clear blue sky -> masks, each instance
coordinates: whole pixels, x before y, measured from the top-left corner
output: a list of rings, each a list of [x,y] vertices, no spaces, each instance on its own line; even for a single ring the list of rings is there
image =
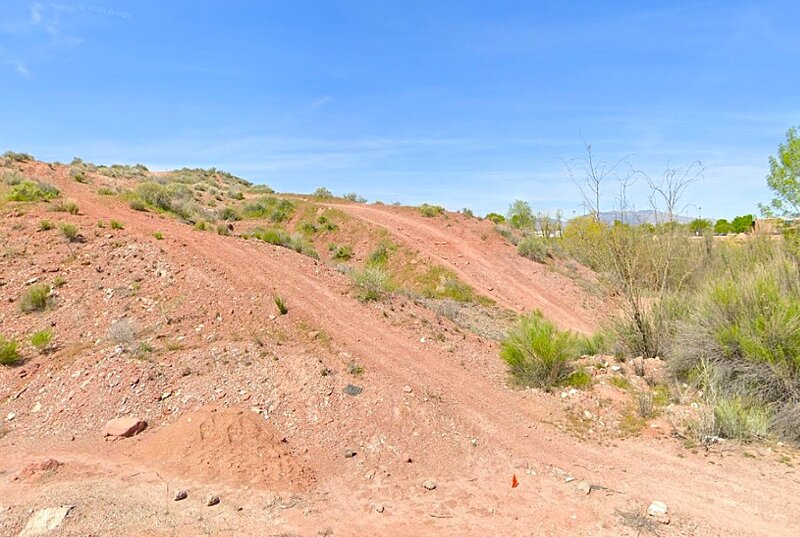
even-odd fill
[[[142,163],[156,169],[186,166],[215,166],[283,191],[307,192],[323,184],[336,193],[355,191],[372,200],[439,203],[451,209],[505,210],[514,198],[527,199],[536,210],[579,210],[580,200],[559,159],[581,155],[581,135],[593,144],[596,153],[609,159],[633,153],[636,165],[652,174],[699,159],[707,165],[706,179],[686,193],[687,213],[723,217],[756,210],[756,202],[770,199],[764,180],[768,162],[789,127],[800,123],[800,2],[614,2],[280,1],[43,1],[3,0],[0,11],[0,148],[29,152],[42,159],[68,161],[75,155],[99,163]],[[612,209],[615,185],[608,183],[603,209]],[[633,194],[637,208],[648,208],[641,189]]]

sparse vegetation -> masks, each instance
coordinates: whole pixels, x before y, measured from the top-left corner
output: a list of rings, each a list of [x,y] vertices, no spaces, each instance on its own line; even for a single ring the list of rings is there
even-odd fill
[[[537,311],[522,318],[517,326],[513,328],[502,344],[501,355],[508,365],[510,373],[515,382],[521,385],[540,388],[547,390],[567,382],[574,371],[573,362],[578,353],[578,343],[574,334],[559,330]]]
[[[267,219],[274,223],[280,223],[286,220],[292,215],[295,210],[295,205],[290,201],[285,199],[269,196],[265,196],[255,201],[245,205],[243,212],[245,218],[258,219]]]
[[[444,213],[444,208],[440,206],[436,205],[432,205],[425,203],[419,207],[419,211],[422,216],[429,217],[435,217],[440,215]]]
[[[76,216],[79,212],[79,207],[75,201],[71,200],[67,200],[60,203],[56,203],[53,208],[56,212],[65,212]]]
[[[38,229],[41,231],[47,231],[51,230],[55,228],[55,226],[52,221],[46,220],[42,220],[39,222]]]
[[[384,269],[378,266],[367,266],[362,270],[355,272],[353,276],[353,281],[357,298],[364,302],[381,300],[390,292],[391,288],[389,273]]]
[[[41,182],[35,182],[27,180],[26,180],[12,186],[7,196],[8,201],[23,202],[33,202],[50,200],[56,198],[60,193],[57,188],[49,184]]]
[[[273,299],[275,304],[279,311],[280,315],[286,315],[288,312],[288,308],[283,298],[279,295],[275,295]]]
[[[112,219],[109,223],[110,228],[114,230],[120,230],[124,229],[124,224],[118,220]]]
[[[45,329],[31,334],[30,341],[34,348],[41,353],[46,354],[52,350],[54,336],[54,332],[50,329]]]
[[[51,302],[50,300],[51,286],[45,283],[31,285],[20,297],[19,304],[20,310],[25,313],[29,313],[37,311],[42,311],[48,308]]]
[[[542,238],[534,235],[530,235],[521,240],[517,245],[518,253],[522,256],[540,263],[544,263],[546,260],[549,253],[547,242]]]
[[[347,245],[341,245],[331,244],[329,248],[331,253],[331,258],[335,260],[339,260],[346,261],[350,260],[353,256],[353,250],[351,246]]]
[[[159,231],[157,231],[153,233],[153,237],[157,240],[163,240],[164,238],[163,233]]]
[[[80,236],[78,227],[72,224],[66,223],[62,223],[59,227],[61,233],[64,238],[69,242],[76,242],[79,240]]]
[[[15,365],[21,360],[18,350],[18,342],[0,335],[0,365],[8,366]]]

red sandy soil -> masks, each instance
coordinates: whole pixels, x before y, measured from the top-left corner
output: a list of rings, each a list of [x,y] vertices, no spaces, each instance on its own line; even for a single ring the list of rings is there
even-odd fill
[[[361,304],[351,295],[348,277],[313,259],[256,241],[199,232],[170,218],[131,210],[118,199],[94,195],[95,186],[71,182],[64,169],[34,164],[25,172],[53,183],[80,206],[80,215],[47,212],[46,204],[25,206],[23,214],[5,206],[0,229],[5,247],[1,274],[0,333],[20,340],[48,325],[56,332],[57,351],[44,356],[23,345],[25,364],[0,370],[0,535],[18,535],[33,510],[62,505],[76,506],[53,535],[594,535],[647,535],[649,530],[626,525],[623,513],[644,513],[651,500],[663,500],[670,509],[670,525],[652,524],[657,535],[792,536],[800,534],[800,480],[794,468],[777,460],[790,450],[775,445],[749,449],[731,445],[691,452],[661,423],[627,439],[596,431],[578,435],[567,426],[572,403],[625,398],[611,386],[598,387],[600,395],[561,395],[509,388],[496,343],[468,332],[399,295],[377,304]],[[564,327],[587,331],[598,325],[603,312],[569,280],[513,255],[513,248],[492,239],[487,243],[460,221],[435,222],[403,209],[341,204],[349,214],[381,226],[425,256],[452,269],[482,293],[519,312],[537,306]],[[49,282],[58,274],[67,282],[56,290],[57,307],[45,312],[21,315],[16,301],[32,278]],[[113,320],[130,319],[152,350],[137,357],[105,338]],[[101,435],[107,419],[130,415],[147,420],[149,427],[133,439],[106,440]],[[41,218],[77,224],[86,241],[67,245],[56,231],[35,231]],[[287,315],[278,315],[271,297],[278,292],[290,307]],[[96,227],[112,217],[125,223],[123,231]],[[348,383],[364,388],[356,397],[342,392]],[[208,494],[220,495],[220,505],[206,507]],[[178,489],[189,491],[186,501],[172,501]],[[581,482],[597,485],[589,494],[578,490]],[[437,482],[434,491],[421,487],[428,478]]]

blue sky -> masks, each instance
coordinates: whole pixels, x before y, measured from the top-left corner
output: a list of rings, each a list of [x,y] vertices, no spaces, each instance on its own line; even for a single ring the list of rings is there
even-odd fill
[[[99,163],[143,163],[155,169],[189,166],[215,166],[283,191],[308,192],[323,184],[336,193],[357,192],[372,200],[439,203],[449,208],[504,212],[513,199],[525,199],[537,210],[580,211],[580,197],[559,159],[580,156],[584,137],[598,156],[612,160],[630,154],[635,166],[652,175],[699,160],[707,166],[704,180],[686,192],[686,214],[723,217],[756,210],[756,203],[770,198],[764,179],[768,162],[789,127],[800,123],[800,40],[797,36],[800,2],[459,2],[151,1],[44,1],[4,0],[0,9],[0,148],[29,152],[42,159],[68,161],[75,155]],[[642,181],[631,190],[635,208],[648,208]],[[601,208],[611,210],[617,186],[608,181]]]

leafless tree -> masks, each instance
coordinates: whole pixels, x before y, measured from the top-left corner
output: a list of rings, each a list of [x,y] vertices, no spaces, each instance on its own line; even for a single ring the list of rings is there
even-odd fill
[[[583,205],[595,219],[599,219],[603,185],[606,180],[617,175],[618,170],[628,163],[630,155],[627,155],[612,163],[603,159],[599,159],[594,155],[591,144],[583,140],[585,149],[584,156],[567,160],[561,159],[573,183],[577,186],[583,199]]]

